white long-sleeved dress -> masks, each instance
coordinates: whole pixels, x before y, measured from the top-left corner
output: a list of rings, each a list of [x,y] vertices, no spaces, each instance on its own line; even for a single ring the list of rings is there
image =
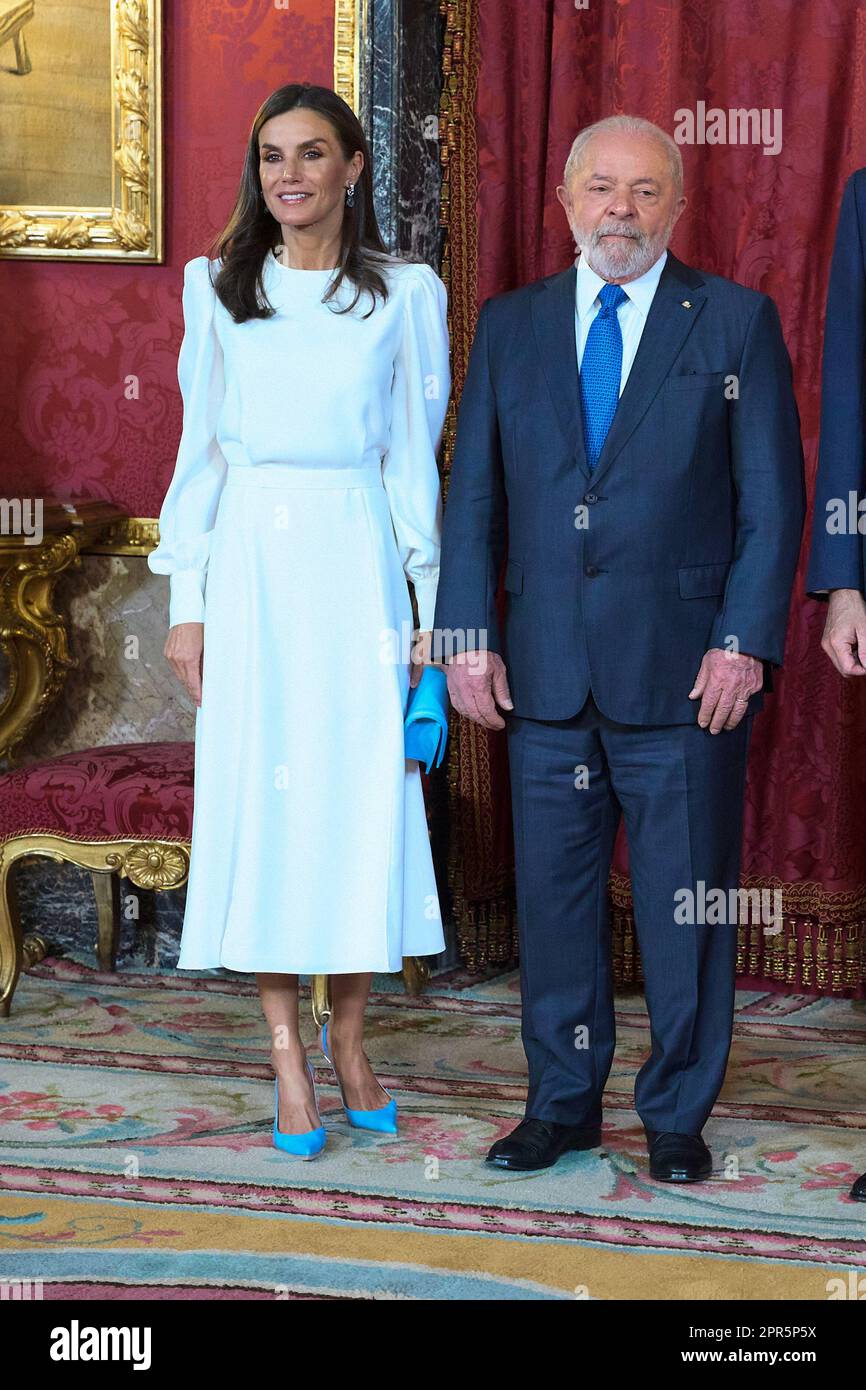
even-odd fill
[[[351,313],[338,315],[321,300],[332,272],[289,269],[268,255],[263,282],[276,316],[237,324],[215,295],[205,256],[186,264],[183,295],[185,331],[177,367],[185,414],[175,471],[160,513],[160,542],[147,559],[152,572],[170,575],[170,624],[204,621],[203,690],[195,726],[195,791],[190,870],[178,968],[311,973],[400,970],[403,956],[438,953],[444,943],[418,764],[405,758],[403,721],[408,694],[412,613],[407,578],[415,585],[421,629],[432,627],[438,577],[441,501],[436,459],[450,390],[445,287],[429,266],[395,261],[386,270],[391,294],[366,319],[367,293]]]

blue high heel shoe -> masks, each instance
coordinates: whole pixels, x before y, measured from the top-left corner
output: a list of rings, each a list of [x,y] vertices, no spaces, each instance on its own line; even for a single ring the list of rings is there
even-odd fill
[[[340,1092],[343,1105],[348,1121],[353,1127],[368,1131],[391,1134],[397,1134],[397,1102],[382,1087],[383,1093],[389,1098],[385,1106],[370,1110],[351,1109],[346,1104],[341,1083],[333,1061],[329,1054],[327,1046],[327,1020],[321,1027],[321,1049],[329,1066],[333,1070]]]
[[[285,1133],[278,1129],[279,1104],[278,1079],[275,1075],[275,1108],[273,1130],[273,1145],[282,1151],[303,1159],[312,1159],[324,1149],[326,1142],[326,1132],[321,1123],[321,1118],[318,1114],[318,1102],[316,1101],[317,1115],[320,1121],[319,1127],[307,1131],[295,1133]],[[315,1096],[315,1084],[312,1069],[307,1061],[307,1067]]]

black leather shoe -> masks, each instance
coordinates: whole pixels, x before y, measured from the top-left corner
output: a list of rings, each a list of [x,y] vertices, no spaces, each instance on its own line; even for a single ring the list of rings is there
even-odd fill
[[[647,1131],[650,1161],[650,1176],[655,1180],[674,1183],[698,1182],[710,1177],[712,1170],[712,1155],[700,1136],[671,1132],[655,1132]]]
[[[586,1150],[598,1147],[601,1142],[601,1131],[599,1126],[582,1127],[570,1126],[528,1117],[509,1135],[498,1141],[491,1147],[486,1162],[512,1170],[529,1171],[551,1167],[565,1151]]]
[[[864,1173],[854,1183],[850,1191],[850,1196],[853,1200],[866,1202],[866,1173]]]

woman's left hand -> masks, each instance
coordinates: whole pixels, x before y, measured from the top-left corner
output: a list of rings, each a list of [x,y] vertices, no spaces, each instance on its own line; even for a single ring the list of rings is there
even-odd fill
[[[425,665],[429,664],[432,650],[432,631],[418,631],[414,635],[410,660],[410,688],[414,688],[420,680]]]

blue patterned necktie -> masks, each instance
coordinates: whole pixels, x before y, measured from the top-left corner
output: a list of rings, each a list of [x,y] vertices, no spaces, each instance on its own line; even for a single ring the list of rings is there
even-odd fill
[[[588,464],[592,471],[597,464],[618,404],[621,376],[623,349],[622,335],[617,314],[618,306],[629,298],[621,286],[607,283],[603,286],[599,295],[601,306],[589,329],[580,370],[580,382],[584,438]]]

